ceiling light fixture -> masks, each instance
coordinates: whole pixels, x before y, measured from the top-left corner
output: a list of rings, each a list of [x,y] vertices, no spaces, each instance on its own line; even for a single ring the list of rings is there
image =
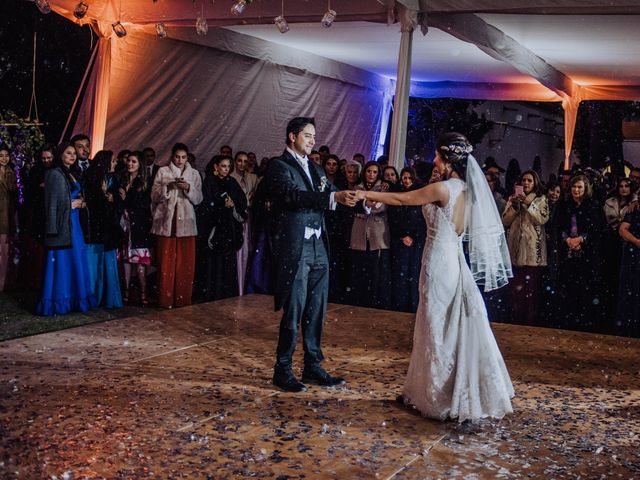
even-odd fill
[[[164,23],[160,22],[155,25],[155,27],[156,33],[159,38],[166,38],[167,34],[166,29]]]
[[[241,15],[244,11],[247,5],[251,3],[251,0],[237,0],[231,8],[230,13],[236,16]]]
[[[325,28],[327,28],[331,27],[336,17],[336,11],[331,9],[330,2],[330,0],[328,2],[327,12],[326,10],[326,12],[322,18],[321,23]]]
[[[278,16],[274,18],[274,22],[279,31],[283,34],[289,31],[289,26],[285,18],[284,17],[284,0],[282,0],[282,4],[281,15]]]
[[[85,3],[82,1],[78,3],[74,9],[73,14],[77,19],[81,19],[84,18],[88,10],[89,6]]]
[[[51,12],[51,7],[48,0],[35,0],[36,5],[39,11],[43,14],[47,14]]]
[[[124,26],[120,21],[121,17],[122,9],[122,0],[120,0],[119,6],[118,17],[118,21],[112,24],[112,27],[114,32],[118,38],[122,38],[126,36],[127,32]]]
[[[204,1],[201,5],[201,12],[198,16],[196,20],[196,32],[197,34],[202,36],[207,35],[208,31],[208,24],[206,19],[204,15]]]
[[[112,24],[112,26],[113,30],[117,37],[122,38],[126,36],[127,32],[125,28],[120,21],[118,21]]]

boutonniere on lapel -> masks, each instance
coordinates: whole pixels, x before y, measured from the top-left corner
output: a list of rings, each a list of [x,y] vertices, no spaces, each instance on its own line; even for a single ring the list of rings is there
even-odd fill
[[[320,192],[324,192],[326,189],[328,185],[328,180],[326,176],[323,176],[321,177]]]

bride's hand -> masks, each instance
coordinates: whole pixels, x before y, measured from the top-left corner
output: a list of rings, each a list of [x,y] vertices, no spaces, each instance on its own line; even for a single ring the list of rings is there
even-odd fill
[[[356,197],[356,201],[366,200],[366,191],[362,190],[357,190],[355,191]]]

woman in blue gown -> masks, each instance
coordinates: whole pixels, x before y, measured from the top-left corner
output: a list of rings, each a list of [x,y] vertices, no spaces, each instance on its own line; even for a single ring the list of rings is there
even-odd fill
[[[89,216],[88,227],[85,233],[87,262],[90,277],[92,281],[94,294],[98,302],[106,308],[119,308],[123,306],[117,260],[117,249],[120,245],[123,238],[119,220],[118,209],[115,202],[119,187],[115,171],[117,160],[111,151],[98,151],[83,176],[83,189]]]
[[[62,143],[56,150],[54,165],[45,175],[45,245],[48,249],[46,261],[43,289],[41,298],[36,307],[36,314],[46,316],[59,315],[74,311],[86,311],[97,306],[97,302],[93,292],[87,267],[86,255],[82,229],[80,225],[79,209],[86,207],[80,193],[80,184],[76,179],[77,175],[71,171],[76,159],[76,150],[70,143]]]

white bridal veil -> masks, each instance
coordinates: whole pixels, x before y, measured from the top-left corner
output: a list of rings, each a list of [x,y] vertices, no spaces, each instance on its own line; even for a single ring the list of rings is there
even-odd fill
[[[463,240],[468,242],[470,261],[470,268],[476,283],[483,285],[486,292],[502,287],[508,283],[508,279],[513,277],[511,261],[504,232],[504,228],[492,194],[483,172],[473,156],[469,154],[467,163],[466,180],[467,185],[465,231]]]

